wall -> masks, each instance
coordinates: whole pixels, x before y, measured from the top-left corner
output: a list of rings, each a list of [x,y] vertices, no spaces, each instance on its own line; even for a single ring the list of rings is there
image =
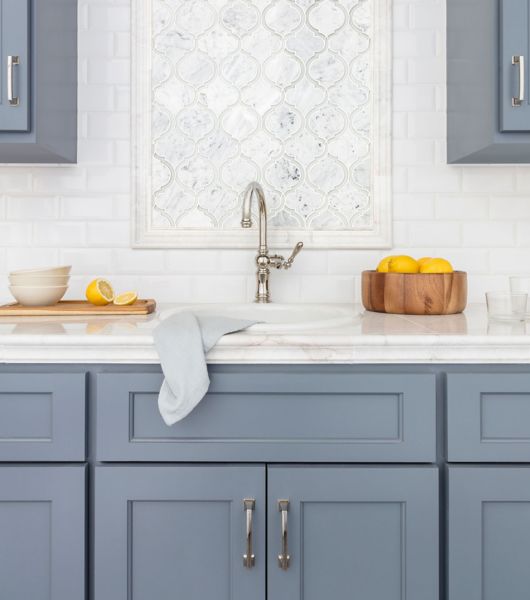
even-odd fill
[[[75,272],[69,297],[79,297],[87,281],[94,276],[108,276],[119,290],[138,289],[139,293],[167,301],[245,301],[254,294],[253,251],[130,250],[129,246],[129,89],[130,69],[129,2],[125,0],[80,0],[79,165],[64,167],[0,167],[0,271],[60,263],[73,263]],[[394,0],[394,253],[403,251],[418,255],[443,255],[471,274],[470,296],[473,301],[481,301],[485,290],[506,287],[508,272],[530,272],[530,167],[449,167],[445,165],[445,2],[441,0]],[[272,273],[272,290],[275,301],[321,301],[348,302],[359,297],[358,273],[373,266],[386,251],[304,251],[291,271]],[[7,296],[7,289],[1,280],[0,296]]]

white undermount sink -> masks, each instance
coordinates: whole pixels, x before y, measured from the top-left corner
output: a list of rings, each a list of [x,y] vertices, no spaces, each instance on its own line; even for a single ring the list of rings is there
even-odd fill
[[[353,308],[323,304],[282,304],[278,303],[262,304],[249,303],[247,304],[208,304],[184,305],[161,312],[160,319],[164,319],[178,312],[189,311],[199,314],[204,313],[244,319],[261,321],[248,329],[254,332],[273,332],[284,333],[325,328],[337,327],[353,323],[360,316]]]

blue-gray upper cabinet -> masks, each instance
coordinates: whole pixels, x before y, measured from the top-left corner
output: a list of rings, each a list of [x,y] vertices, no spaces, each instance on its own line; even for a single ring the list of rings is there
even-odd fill
[[[77,0],[0,0],[1,15],[0,86],[0,163],[75,163],[77,155]]]
[[[264,466],[102,466],[96,467],[95,484],[95,502],[94,597],[98,600],[173,600],[177,598],[188,600],[265,600],[265,515],[266,511],[265,470]],[[244,556],[254,554],[254,566],[244,566]],[[251,548],[248,552],[247,523],[251,536]],[[254,500],[253,508],[244,505],[244,500]]]
[[[0,131],[13,131],[24,132],[29,130],[29,85],[30,63],[29,41],[30,27],[29,0],[0,0]]]
[[[8,600],[83,600],[85,596],[85,495],[86,466],[0,466],[0,598]]]
[[[530,582],[529,556],[530,552],[530,468],[455,467],[449,468],[448,490],[449,512],[448,550],[448,600],[520,600],[528,597]]]
[[[431,467],[298,467],[270,466],[268,477],[268,598],[275,600],[312,600],[354,598],[365,600],[437,600],[439,592],[438,575],[438,469]],[[283,534],[281,509],[286,509],[284,501],[288,501],[286,539]],[[289,564],[278,558],[290,556]]]
[[[68,461],[84,461],[86,456],[85,414],[86,410],[85,399],[86,377],[85,373],[63,373],[1,372],[0,377],[0,462],[30,461],[35,462]]]
[[[516,373],[489,374],[485,373],[448,373],[447,378],[447,428],[448,442],[447,447],[449,462],[530,462],[530,374]]]
[[[101,461],[316,462],[434,462],[436,445],[435,408],[435,378],[433,374],[350,373],[345,370],[339,372],[321,367],[310,373],[292,367],[246,368],[210,368],[211,384],[208,394],[189,416],[171,427],[165,425],[158,411],[157,398],[163,375],[151,373],[105,373],[97,375],[97,458]]]
[[[529,25],[529,0],[447,0],[447,7],[447,106],[448,162],[465,164],[512,163],[530,163],[530,139],[529,68],[530,60]]]

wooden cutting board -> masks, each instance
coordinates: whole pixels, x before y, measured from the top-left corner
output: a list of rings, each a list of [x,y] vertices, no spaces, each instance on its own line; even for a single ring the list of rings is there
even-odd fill
[[[104,306],[96,306],[81,300],[62,301],[52,306],[34,307],[23,306],[17,303],[0,306],[0,317],[5,316],[91,316],[103,315],[105,316],[128,315],[146,315],[154,312],[156,308],[156,302],[152,299],[142,300],[138,299],[134,304],[127,306],[119,306],[112,304]]]
[[[415,274],[381,273],[374,271],[364,271],[362,275],[362,301],[366,310],[394,314],[423,315],[444,315],[461,313],[465,309],[467,301],[467,273],[457,271],[453,273],[435,274]]]

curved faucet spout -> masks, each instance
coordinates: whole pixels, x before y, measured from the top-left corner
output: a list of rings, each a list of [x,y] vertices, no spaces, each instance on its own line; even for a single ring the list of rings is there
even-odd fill
[[[247,188],[244,195],[242,219],[241,224],[243,228],[250,228],[252,225],[251,210],[252,200],[255,195],[257,197],[259,209],[259,250],[260,254],[268,254],[267,229],[267,211],[264,191],[261,185],[257,182],[252,182]]]

